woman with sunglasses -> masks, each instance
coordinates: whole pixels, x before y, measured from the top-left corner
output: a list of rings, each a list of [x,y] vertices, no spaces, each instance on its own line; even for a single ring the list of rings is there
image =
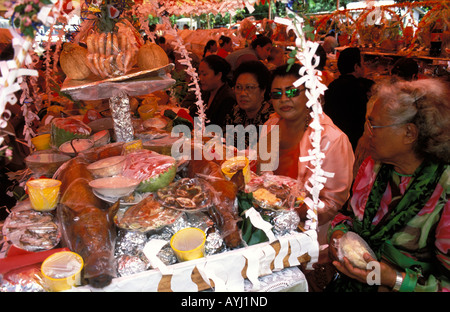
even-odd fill
[[[233,80],[234,90],[237,102],[233,110],[232,114],[227,115],[226,120],[226,124],[236,126],[241,125],[245,128],[251,125],[255,125],[256,133],[255,140],[257,140],[259,131],[258,126],[263,124],[268,120],[270,115],[274,112],[273,107],[268,100],[268,93],[270,81],[270,73],[266,66],[261,61],[251,61],[241,64],[234,73]],[[245,149],[249,148],[250,135],[235,136],[234,144],[239,150],[241,146]]]
[[[450,291],[450,205],[448,198],[450,187],[450,171],[448,166],[450,159],[450,88],[444,82],[432,79],[425,79],[418,81],[387,82],[378,86],[371,100],[373,107],[369,114],[365,125],[369,141],[370,155],[360,166],[352,188],[352,196],[345,210],[334,218],[330,232],[330,244],[349,231],[355,232],[363,238],[374,252],[375,260],[368,253],[364,254],[364,261],[373,263],[366,270],[353,266],[347,258],[338,259],[335,248],[330,248],[330,256],[337,260],[332,262],[340,272],[339,277],[330,286],[330,291],[374,291],[389,290],[405,292],[420,291]],[[378,267],[378,283],[373,285],[372,273],[373,267]]]
[[[311,121],[310,110],[306,105],[307,100],[304,84],[297,88],[293,84],[301,77],[299,73],[300,65],[295,63],[288,71],[288,65],[279,66],[272,74],[271,93],[271,101],[276,113],[265,123],[269,132],[270,126],[277,125],[279,130],[279,138],[272,137],[271,132],[267,133],[267,142],[279,139],[279,155],[278,168],[273,170],[273,174],[291,177],[305,184],[312,175],[310,162],[300,162],[299,157],[308,156],[309,150],[313,148],[310,140],[313,130],[309,125]],[[327,115],[321,114],[320,123],[323,128],[321,140],[321,150],[325,155],[322,165],[322,170],[334,173],[334,177],[328,178],[320,194],[320,198],[325,207],[318,209],[318,228],[319,244],[325,244],[327,230],[330,222],[341,208],[348,198],[352,180],[352,169],[354,158],[352,147],[346,135],[337,127],[333,123]],[[322,265],[316,272],[331,269],[328,275],[330,279],[334,274],[332,265],[328,260],[328,252],[324,250],[319,257],[319,261]],[[308,282],[312,290],[318,291],[323,290],[327,282],[315,280],[313,272]],[[301,219],[305,220],[308,207],[305,203],[298,211]],[[260,138],[260,146],[265,141]],[[269,148],[271,143],[266,143]]]

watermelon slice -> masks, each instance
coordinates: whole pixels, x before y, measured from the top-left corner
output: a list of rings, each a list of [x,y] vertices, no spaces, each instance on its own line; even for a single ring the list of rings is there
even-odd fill
[[[78,138],[84,139],[89,137],[91,133],[91,128],[81,121],[75,118],[71,117],[65,118],[53,118],[51,122],[51,143],[54,147],[58,148],[62,144],[73,139]]]
[[[161,154],[144,149],[125,155],[127,158],[122,175],[131,178],[139,179],[141,182],[135,190],[139,192],[154,192],[161,188],[170,184],[175,177],[177,168],[176,161],[173,157]]]

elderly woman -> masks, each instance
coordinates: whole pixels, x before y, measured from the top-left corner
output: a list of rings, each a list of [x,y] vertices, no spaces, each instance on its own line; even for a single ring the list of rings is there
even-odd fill
[[[366,121],[366,128],[370,135],[370,156],[362,164],[355,179],[348,208],[335,218],[330,229],[330,244],[334,245],[348,231],[356,232],[366,241],[375,254],[377,259],[372,259],[368,253],[364,253],[364,261],[379,265],[379,284],[370,286],[373,282],[371,272],[374,268],[363,269],[353,266],[347,258],[336,258],[336,248],[330,248],[331,256],[336,259],[333,263],[342,274],[328,287],[332,291],[366,291],[389,290],[410,292],[415,291],[449,291],[450,261],[450,205],[448,199],[449,188],[450,122],[450,87],[441,81],[427,79],[418,81],[383,84],[378,87],[372,99],[373,108]]]
[[[269,118],[270,114],[274,112],[272,105],[267,101],[268,97],[268,92],[270,81],[270,73],[266,66],[259,61],[250,61],[242,64],[238,67],[234,74],[233,81],[235,95],[237,103],[234,107],[233,112],[226,117],[226,124],[236,126],[241,124],[244,128],[250,125],[255,125],[257,130],[259,125],[263,125]],[[244,150],[249,147],[249,136],[245,136],[237,137],[245,140]],[[244,142],[238,142],[235,139],[235,146],[239,149],[240,144],[242,146]],[[257,131],[256,134],[260,133]]]
[[[269,132],[271,126],[278,125],[279,133],[279,138],[272,138],[273,130],[267,134],[268,150],[272,145],[272,140],[279,140],[278,167],[273,170],[274,174],[298,179],[301,183],[306,183],[312,174],[310,162],[300,162],[299,157],[309,156],[309,150],[313,149],[310,137],[313,131],[309,125],[311,121],[310,110],[306,105],[308,100],[305,91],[305,86],[295,87],[293,83],[300,78],[300,64],[295,64],[287,71],[288,65],[284,65],[276,69],[273,73],[271,87],[271,101],[276,113],[265,123]],[[318,219],[319,225],[318,229],[319,243],[325,245],[327,230],[330,222],[348,199],[352,181],[352,169],[354,158],[352,147],[347,137],[332,121],[325,113],[320,116],[320,123],[323,128],[321,135],[321,151],[326,155],[321,166],[324,171],[334,173],[334,177],[327,180],[320,194],[320,198],[325,206],[318,209]],[[323,266],[318,270],[334,269],[327,256],[328,251],[324,251],[318,260]],[[310,287],[315,287],[315,290],[321,290],[326,282],[310,280]],[[299,210],[300,217],[305,221],[307,208],[305,203]],[[261,133],[260,145],[266,141]]]

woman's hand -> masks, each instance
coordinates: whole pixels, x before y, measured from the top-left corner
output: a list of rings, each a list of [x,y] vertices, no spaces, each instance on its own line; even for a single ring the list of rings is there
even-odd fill
[[[353,266],[345,256],[342,262],[337,261],[333,261],[333,265],[342,273],[353,279],[357,280],[362,283],[368,283],[368,276],[374,269],[374,267],[380,267],[380,272],[379,270],[380,275],[379,280],[381,285],[391,288],[394,286],[396,279],[396,270],[386,263],[377,261],[371,257],[369,253],[365,253],[363,256],[365,261],[368,263],[372,261],[378,263],[379,266],[374,265],[369,267],[373,268],[371,270],[361,269]]]
[[[337,252],[337,248],[339,239],[345,234],[343,231],[339,230],[335,230],[331,235],[329,243],[329,255],[330,259],[338,261],[339,260]]]

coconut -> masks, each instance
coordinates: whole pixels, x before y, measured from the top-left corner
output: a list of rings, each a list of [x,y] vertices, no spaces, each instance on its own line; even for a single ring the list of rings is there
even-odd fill
[[[76,44],[70,43],[65,43],[59,59],[61,68],[68,78],[78,80],[82,80],[87,78],[91,73],[90,69],[86,64],[87,53],[87,49]]]
[[[169,64],[169,60],[167,55],[165,51],[158,45],[152,42],[148,42],[142,46],[139,50],[137,58],[137,62],[138,66],[141,70],[149,70],[161,67]]]

